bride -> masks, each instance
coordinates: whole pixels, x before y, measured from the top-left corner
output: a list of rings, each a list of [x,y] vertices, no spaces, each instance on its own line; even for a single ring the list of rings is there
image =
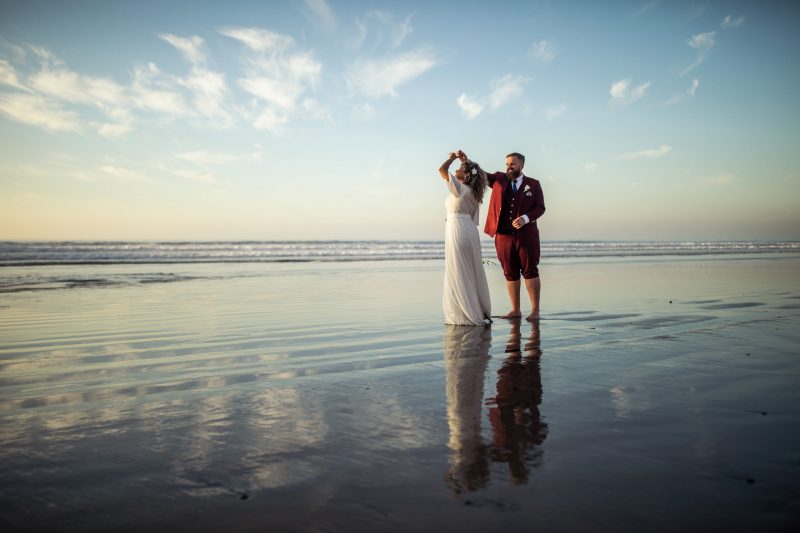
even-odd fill
[[[482,325],[490,323],[491,310],[489,290],[482,262],[480,238],[477,230],[479,205],[482,201],[487,181],[485,172],[475,163],[467,160],[463,157],[461,166],[456,170],[455,175],[449,173],[450,165],[461,155],[459,150],[459,154],[451,152],[439,169],[440,176],[447,182],[450,193],[445,203],[447,212],[445,231],[445,267],[443,305],[446,324],[463,325]]]

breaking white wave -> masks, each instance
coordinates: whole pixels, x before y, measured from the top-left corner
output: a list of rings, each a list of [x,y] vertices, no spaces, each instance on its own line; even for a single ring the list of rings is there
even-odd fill
[[[0,266],[80,264],[260,262],[349,261],[442,259],[444,255],[443,241],[294,241],[198,242],[17,242],[0,242]],[[664,242],[592,241],[548,241],[542,243],[542,258],[690,255],[800,253],[800,242],[770,241],[686,241]],[[493,242],[483,241],[483,255],[487,258],[495,257]]]

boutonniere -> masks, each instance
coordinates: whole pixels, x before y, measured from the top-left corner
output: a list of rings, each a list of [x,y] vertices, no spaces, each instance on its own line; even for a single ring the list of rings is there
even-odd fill
[[[523,190],[528,197],[532,196],[532,193],[530,189],[530,186],[526,184]]]

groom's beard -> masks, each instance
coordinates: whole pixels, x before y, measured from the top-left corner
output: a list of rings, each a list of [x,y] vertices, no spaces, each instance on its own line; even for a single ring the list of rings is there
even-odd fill
[[[519,175],[519,173],[517,171],[513,170],[509,170],[507,171],[507,175],[511,180],[516,179]]]

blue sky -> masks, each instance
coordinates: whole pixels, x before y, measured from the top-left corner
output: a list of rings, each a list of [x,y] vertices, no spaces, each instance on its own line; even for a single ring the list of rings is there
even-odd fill
[[[488,170],[502,169],[506,152],[519,151],[527,156],[526,174],[541,179],[548,210],[539,224],[544,239],[800,239],[800,136],[798,3],[790,2],[682,2],[678,1],[556,2],[338,2],[334,0],[291,0],[283,2],[18,2],[4,6],[0,26],[0,239],[440,239],[443,233],[445,189],[436,170],[449,151],[460,147]]]

